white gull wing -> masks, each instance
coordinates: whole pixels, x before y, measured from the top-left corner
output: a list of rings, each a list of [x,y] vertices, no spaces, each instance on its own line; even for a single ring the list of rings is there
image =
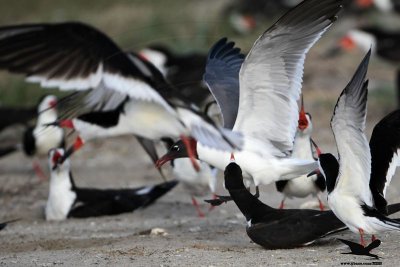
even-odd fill
[[[300,96],[304,62],[306,54],[312,46],[330,26],[333,22],[337,13],[341,10],[341,1],[331,0],[306,0],[290,11],[258,38],[245,60],[240,71],[240,87],[239,110],[234,130],[242,132],[246,136],[250,136],[263,141],[268,140],[278,148],[280,153],[292,150],[294,138],[298,122],[298,112],[299,108],[297,102]]]
[[[352,79],[342,92],[335,107],[331,122],[331,127],[334,134],[339,155],[339,176],[336,181],[335,190],[353,196],[362,201],[369,206],[372,206],[372,196],[369,188],[369,184],[371,168],[371,157],[368,142],[364,132],[366,117],[367,90],[368,81],[365,81],[371,51],[369,51],[359,66]]]
[[[400,164],[400,110],[396,110],[387,115],[377,124],[375,126],[372,133],[370,141],[371,161],[371,170],[370,187],[376,208],[381,212],[386,213],[385,211],[387,203],[385,199],[387,189],[396,170],[396,169]]]
[[[55,24],[30,24],[0,27],[0,69],[5,69],[11,72],[26,74],[28,81],[40,83],[41,87],[56,87],[62,90],[69,90],[90,91],[86,94],[78,93],[74,97],[80,96],[84,98],[84,107],[94,110],[110,110],[119,106],[127,97],[147,101],[153,101],[163,106],[168,110],[171,109],[162,96],[164,88],[157,88],[154,79],[154,72],[137,55],[124,53],[109,37],[92,27],[81,23],[70,22]]]
[[[224,127],[228,129],[232,129],[236,120],[239,102],[239,72],[245,56],[241,54],[239,48],[235,48],[233,42],[227,42],[227,38],[221,38],[209,51],[205,72],[203,78],[209,89],[217,102],[222,114]]]

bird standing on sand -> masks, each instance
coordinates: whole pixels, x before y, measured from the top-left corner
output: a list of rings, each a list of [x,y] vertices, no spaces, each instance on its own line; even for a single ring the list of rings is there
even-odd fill
[[[325,179],[319,172],[311,177],[304,175],[294,179],[279,181],[275,183],[278,191],[283,193],[284,195],[279,208],[284,208],[284,202],[288,196],[290,198],[295,197],[304,198],[311,194],[318,199],[320,210],[324,210],[324,206],[319,197],[318,194],[326,189]],[[311,115],[305,112],[304,107],[303,96],[301,99],[301,107],[299,115],[298,129],[296,133],[292,155],[290,155],[294,158],[309,160],[314,160],[313,141],[311,137],[313,129]],[[321,153],[318,147],[316,147],[317,155]]]
[[[332,154],[321,154],[319,158],[320,170],[326,179],[328,194],[328,205],[338,218],[348,226],[351,231],[360,234],[361,245],[365,247],[365,242],[363,237],[364,233],[372,234],[372,240],[375,240],[375,234],[383,231],[396,230],[400,230],[400,222],[387,217],[377,210],[374,204],[374,197],[370,189],[371,171],[371,155],[370,148],[364,133],[366,114],[367,92],[368,81],[365,80],[370,56],[371,52],[368,52],[351,80],[341,94],[335,107],[331,122],[331,127],[334,134],[339,155],[339,163]],[[392,155],[397,152],[398,147],[386,147],[392,151]],[[386,176],[379,177],[381,183],[388,183]],[[386,163],[384,159],[379,159],[381,167]]]

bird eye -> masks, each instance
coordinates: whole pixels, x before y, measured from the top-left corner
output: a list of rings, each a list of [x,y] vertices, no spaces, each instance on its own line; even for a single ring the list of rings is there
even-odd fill
[[[172,151],[179,151],[180,150],[179,146],[176,145],[172,147]]]

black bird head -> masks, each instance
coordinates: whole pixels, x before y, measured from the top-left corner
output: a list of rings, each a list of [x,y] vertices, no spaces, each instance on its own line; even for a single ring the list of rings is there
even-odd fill
[[[224,174],[225,182],[225,186],[227,190],[244,189],[245,189],[245,184],[244,186],[243,180],[242,171],[239,165],[234,162],[231,162],[225,169]]]
[[[158,159],[156,163],[156,167],[159,168],[169,161],[180,158],[185,158],[189,157],[186,146],[185,145],[182,140],[179,140],[170,147],[167,153]],[[196,158],[197,156],[197,151],[196,153]],[[194,149],[196,149],[195,147],[194,145]]]
[[[328,153],[324,153],[320,154],[319,159],[320,170],[324,178],[325,176],[328,193],[332,192],[335,186],[336,182],[339,172],[339,164],[337,160],[332,154]]]

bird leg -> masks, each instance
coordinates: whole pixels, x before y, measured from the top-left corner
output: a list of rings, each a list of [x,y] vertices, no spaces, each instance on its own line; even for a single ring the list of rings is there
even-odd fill
[[[285,196],[282,200],[278,209],[283,209],[284,207]]]
[[[317,197],[319,204],[320,211],[324,211],[325,210],[325,206],[324,205],[318,196]]]
[[[44,181],[48,180],[48,178],[45,174],[39,162],[35,159],[34,159],[32,163],[32,166],[35,172],[35,173],[38,177],[40,181]]]
[[[191,199],[192,197],[192,203],[196,210],[199,218],[204,218],[205,216],[203,212],[202,212],[198,203],[196,199],[192,196]]]
[[[366,246],[363,236],[364,232],[363,229],[359,228],[360,239],[360,243],[364,248]]]
[[[256,190],[256,194],[255,192],[254,197],[259,198],[260,195],[259,188],[257,185],[255,188]]]
[[[371,238],[371,242],[373,242],[378,239],[374,236],[376,235],[372,235]]]
[[[199,166],[197,161],[196,160],[195,152],[195,148],[192,143],[196,144],[193,139],[190,138],[183,135],[180,136],[180,137],[184,144],[187,150],[188,155],[191,162],[195,170],[198,172],[200,171],[200,166]]]

